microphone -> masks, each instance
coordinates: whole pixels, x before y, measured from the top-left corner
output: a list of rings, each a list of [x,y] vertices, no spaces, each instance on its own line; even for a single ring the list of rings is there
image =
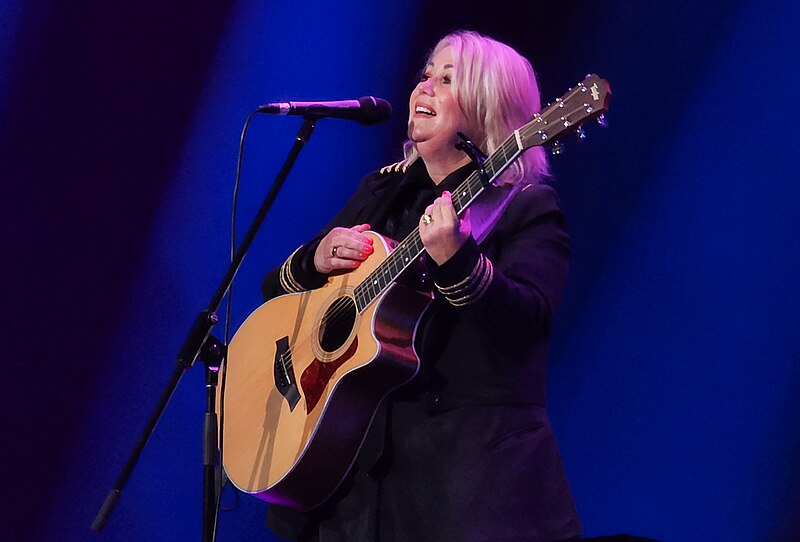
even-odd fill
[[[355,100],[304,102],[298,101],[269,103],[258,107],[257,112],[266,114],[299,115],[310,119],[333,118],[348,120],[354,120],[364,125],[370,125],[382,123],[389,119],[392,108],[389,102],[380,98],[366,96]]]

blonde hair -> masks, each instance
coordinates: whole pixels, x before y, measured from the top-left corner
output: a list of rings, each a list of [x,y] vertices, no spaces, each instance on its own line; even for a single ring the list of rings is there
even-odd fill
[[[495,151],[512,132],[530,120],[541,108],[539,91],[535,73],[529,61],[509,46],[473,31],[457,31],[443,37],[436,45],[427,59],[426,64],[442,49],[451,46],[454,60],[453,93],[470,127],[470,132],[466,134],[483,151],[489,154]],[[499,181],[504,184],[535,184],[548,174],[547,155],[542,147],[533,147],[516,160]],[[408,140],[404,144],[404,165],[410,165],[420,156],[413,141]]]

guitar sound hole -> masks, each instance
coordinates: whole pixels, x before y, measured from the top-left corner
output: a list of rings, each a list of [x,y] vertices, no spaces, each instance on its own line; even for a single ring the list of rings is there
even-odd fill
[[[354,300],[349,297],[342,297],[333,302],[328,309],[322,319],[320,329],[320,345],[325,352],[332,352],[342,347],[349,336],[355,323],[356,315],[356,309]]]

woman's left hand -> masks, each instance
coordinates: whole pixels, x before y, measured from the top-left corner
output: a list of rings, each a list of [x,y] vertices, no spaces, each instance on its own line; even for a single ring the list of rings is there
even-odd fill
[[[459,218],[452,203],[451,194],[445,190],[442,196],[436,199],[433,204],[428,206],[420,220],[419,226],[420,236],[426,250],[430,256],[438,265],[442,265],[455,254],[469,237],[471,232],[471,227],[469,219],[469,210],[465,213],[463,218]]]

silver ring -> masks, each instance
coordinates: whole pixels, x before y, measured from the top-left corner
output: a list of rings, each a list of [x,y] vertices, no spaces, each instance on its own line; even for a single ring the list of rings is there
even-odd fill
[[[422,215],[422,219],[423,223],[427,225],[431,224],[432,220],[432,216],[430,214],[426,213]]]
[[[332,255],[333,257],[337,257],[337,251],[339,247],[335,246],[332,249]]]

